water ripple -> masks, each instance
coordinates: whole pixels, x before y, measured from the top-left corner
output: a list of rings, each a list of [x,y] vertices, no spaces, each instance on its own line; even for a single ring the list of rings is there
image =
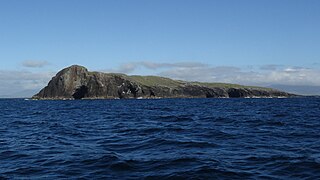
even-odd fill
[[[25,101],[21,99],[0,99],[0,179],[132,179],[320,179],[320,120],[320,99],[304,98],[295,99],[165,99],[143,100],[92,100],[70,101]]]

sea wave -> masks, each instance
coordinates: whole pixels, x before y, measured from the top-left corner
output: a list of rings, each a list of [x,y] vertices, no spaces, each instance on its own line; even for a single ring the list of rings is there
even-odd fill
[[[320,115],[319,111],[320,99],[304,98],[291,99],[177,99],[101,100],[61,101],[25,101],[21,99],[10,99],[0,100],[0,179],[132,179],[320,179],[320,128]]]

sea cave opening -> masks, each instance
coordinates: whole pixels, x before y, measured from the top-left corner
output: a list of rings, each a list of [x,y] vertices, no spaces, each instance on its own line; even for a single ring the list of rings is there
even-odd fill
[[[84,85],[81,86],[74,91],[76,92],[72,95],[74,99],[81,99],[85,97],[88,92],[88,87]]]

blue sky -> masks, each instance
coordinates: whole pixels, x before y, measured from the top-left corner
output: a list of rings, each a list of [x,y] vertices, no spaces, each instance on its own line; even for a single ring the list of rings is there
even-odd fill
[[[19,74],[27,73],[30,78],[25,82],[10,77],[5,80],[9,87],[11,83],[18,82],[22,84],[30,83],[20,87],[24,89],[37,89],[46,84],[52,75],[62,68],[74,64],[84,65],[90,70],[115,71],[133,74],[146,74],[161,75],[179,79],[213,81],[222,81],[258,85],[282,84],[303,85],[320,85],[319,73],[320,65],[320,1],[314,0],[216,0],[109,0],[30,0],[26,1],[16,0],[0,0],[0,58],[1,62],[0,73],[4,74],[8,72]],[[239,77],[227,75],[231,73],[238,73]],[[211,71],[227,74],[222,76]],[[7,89],[0,89],[0,95]]]

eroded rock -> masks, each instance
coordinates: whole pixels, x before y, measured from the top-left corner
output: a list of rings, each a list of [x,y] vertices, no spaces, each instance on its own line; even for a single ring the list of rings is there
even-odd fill
[[[228,97],[232,98],[255,97],[289,97],[294,95],[271,89],[256,88],[222,87],[215,87],[203,85],[200,83],[192,83],[181,81],[175,81],[164,77],[165,82],[153,82],[152,86],[148,81],[145,82],[123,74],[118,74],[95,72],[89,72],[84,66],[73,65],[58,72],[50,81],[47,86],[42,89],[39,93],[33,96],[33,99],[81,99],[85,98],[90,99],[126,98],[219,98]],[[160,77],[156,77],[156,79],[161,79]]]

